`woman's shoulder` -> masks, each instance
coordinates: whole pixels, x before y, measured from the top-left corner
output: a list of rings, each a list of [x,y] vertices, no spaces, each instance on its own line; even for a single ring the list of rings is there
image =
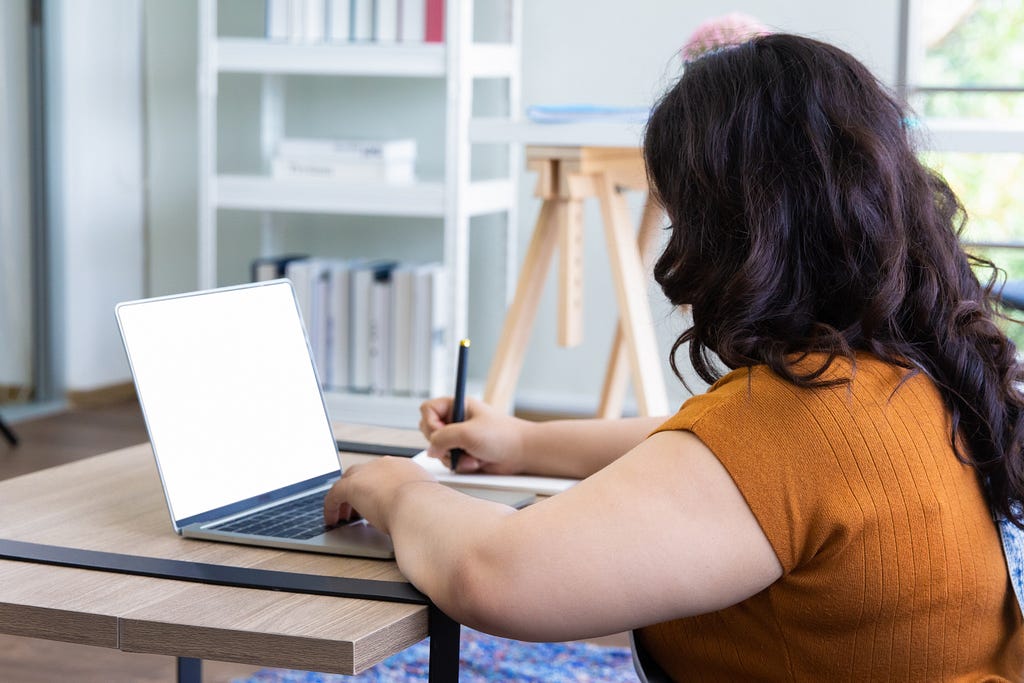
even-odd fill
[[[882,360],[871,354],[859,353],[853,359],[836,356],[815,379],[826,386],[808,387],[800,386],[767,365],[756,365],[734,369],[713,384],[705,393],[694,396],[683,403],[678,412],[666,421],[657,431],[673,429],[691,429],[694,424],[723,414],[734,420],[739,416],[790,414],[796,412],[815,411],[834,402],[847,405],[868,401],[873,403],[891,396],[905,386],[909,392],[932,386],[930,379],[922,372]],[[799,374],[807,375],[824,367],[827,356],[823,354],[807,354],[795,359],[792,367]]]

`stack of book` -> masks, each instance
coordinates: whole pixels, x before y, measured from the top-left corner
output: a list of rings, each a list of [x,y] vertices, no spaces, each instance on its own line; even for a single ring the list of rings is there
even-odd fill
[[[406,43],[439,43],[444,41],[444,0],[266,0],[266,36],[271,40],[304,43],[345,43],[349,42]]]
[[[279,141],[272,163],[271,174],[276,178],[320,179],[333,181],[399,184],[409,184],[415,180],[415,165],[417,153],[416,141],[412,139],[382,140],[340,140],[293,138],[284,138]]]
[[[320,379],[326,390],[422,397],[437,395],[447,390],[448,324],[448,274],[440,264],[411,264],[392,261],[354,261],[287,255],[257,259],[252,266],[253,280],[263,280],[286,277],[292,281]]]

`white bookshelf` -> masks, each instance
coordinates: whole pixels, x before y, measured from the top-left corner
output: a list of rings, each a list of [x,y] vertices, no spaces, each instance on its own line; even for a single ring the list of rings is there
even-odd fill
[[[470,180],[471,117],[475,79],[506,78],[509,121],[520,112],[520,58],[521,0],[478,0],[508,5],[509,37],[508,43],[475,43],[473,37],[473,0],[450,0],[445,3],[445,44],[302,43],[220,36],[217,27],[217,0],[200,0],[198,49],[199,53],[199,146],[198,287],[208,288],[220,285],[217,268],[219,210],[251,211],[259,215],[263,257],[270,255],[278,229],[274,215],[280,212],[442,218],[443,261],[450,274],[450,328],[453,340],[466,336],[469,278],[469,221],[476,215],[506,213],[504,303],[511,297],[516,271],[517,184],[522,155],[514,141],[487,139],[478,142],[509,145],[507,176],[497,180],[474,181]],[[220,174],[217,170],[217,139],[218,81],[222,73],[260,76],[260,153],[267,163],[282,134],[286,108],[284,79],[295,74],[336,77],[415,78],[437,79],[444,83],[445,123],[437,135],[444,137],[444,177],[423,178],[407,185],[351,184],[276,179],[268,175]],[[331,392],[325,397],[333,419],[414,426],[421,398]]]
[[[444,180],[397,185],[347,183],[342,185],[328,181],[279,179],[266,176],[220,174],[215,179],[215,203],[218,208],[240,210],[400,216],[445,218],[446,213]],[[466,199],[466,208],[470,216],[506,211],[511,208],[513,184],[509,179],[472,182],[469,186],[469,195]]]

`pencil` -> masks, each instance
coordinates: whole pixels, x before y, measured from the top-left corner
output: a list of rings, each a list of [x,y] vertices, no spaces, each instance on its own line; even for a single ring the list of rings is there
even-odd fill
[[[462,422],[465,418],[465,398],[468,350],[470,346],[470,339],[463,339],[460,343],[458,353],[455,387],[450,423]],[[460,458],[464,451],[458,447],[450,450],[451,470],[455,473]]]

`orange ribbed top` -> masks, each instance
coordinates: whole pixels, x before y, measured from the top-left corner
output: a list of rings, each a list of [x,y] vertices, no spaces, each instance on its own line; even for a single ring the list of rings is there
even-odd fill
[[[949,441],[949,418],[935,385],[922,373],[899,385],[908,372],[861,354],[850,385],[812,390],[797,388],[763,366],[733,371],[703,395],[692,398],[658,430],[690,430],[710,448],[735,480],[783,566],[783,577],[761,593],[718,612],[642,628],[638,640],[675,680],[880,681],[1024,681],[1024,627],[1009,580],[998,533],[974,470],[957,461]],[[837,360],[827,376],[851,376],[849,362]]]

